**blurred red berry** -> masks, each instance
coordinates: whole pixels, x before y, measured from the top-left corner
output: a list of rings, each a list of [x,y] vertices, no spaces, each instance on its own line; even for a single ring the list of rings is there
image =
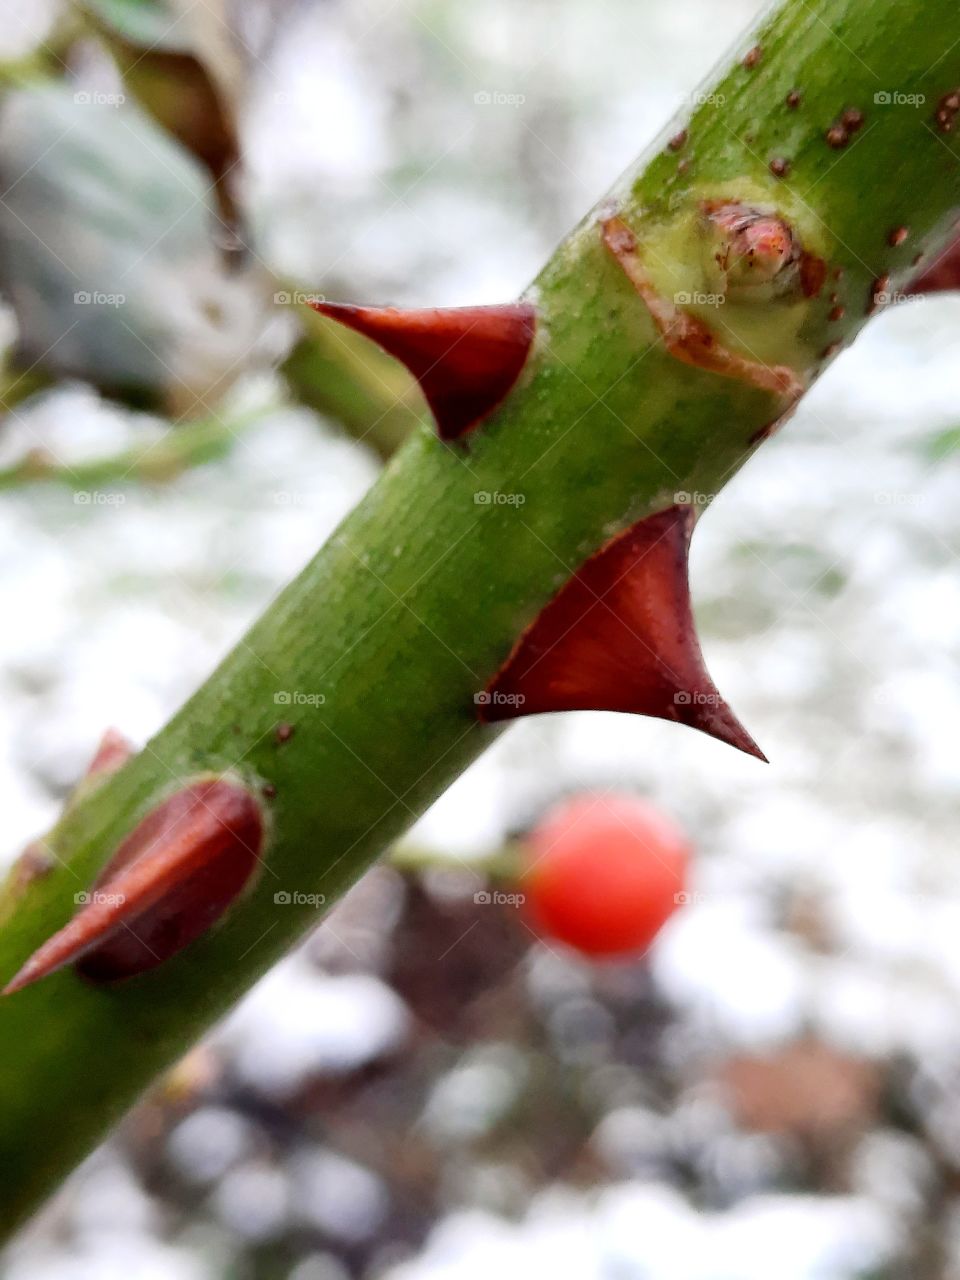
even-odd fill
[[[554,808],[526,838],[527,860],[521,879],[532,924],[543,934],[563,942],[589,956],[612,956],[645,950],[683,899],[690,846],[686,836],[670,818],[648,802],[635,796],[601,794],[576,797]]]

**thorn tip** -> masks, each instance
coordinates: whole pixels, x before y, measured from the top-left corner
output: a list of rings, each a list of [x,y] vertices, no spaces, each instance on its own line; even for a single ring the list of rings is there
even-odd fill
[[[444,309],[407,310],[388,307],[368,307],[314,300],[309,304],[316,312],[350,327],[379,344],[388,353],[403,363],[418,381],[436,421],[438,433],[443,440],[454,440],[467,433],[500,404],[518,379],[533,343],[536,321],[536,309],[528,303]]]
[[[637,713],[688,725],[760,759],[766,758],[719,694],[706,669],[696,635],[689,594],[687,560],[694,513],[689,505],[674,505],[639,522],[611,540],[580,567],[527,628],[478,703],[478,717],[488,723],[536,713],[566,710],[605,710]]]
[[[120,845],[89,893],[80,896],[80,910],[30,956],[2,991],[9,995],[73,963],[84,977],[97,982],[133,976],[162,962],[199,936],[218,919],[246,885],[258,865],[264,830],[259,804],[245,787],[223,778],[208,778],[184,787],[148,813]]]

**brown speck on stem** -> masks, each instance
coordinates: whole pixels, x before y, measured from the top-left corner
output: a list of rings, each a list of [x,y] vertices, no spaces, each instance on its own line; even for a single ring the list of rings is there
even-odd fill
[[[825,137],[827,144],[834,149],[841,149],[847,145],[849,141],[849,135],[846,129],[840,124],[834,124],[826,132]]]
[[[802,95],[800,91],[795,89],[788,94],[785,100],[787,107],[793,110],[798,109],[802,102]]]
[[[836,322],[843,318],[846,309],[841,305],[836,305],[830,310],[828,317],[829,321]]]
[[[280,744],[286,743],[293,736],[294,730],[294,726],[287,722],[282,722],[277,725],[275,732],[276,741]]]
[[[834,271],[833,275],[835,280],[839,280],[843,278],[844,272],[842,267],[837,267]]]
[[[905,226],[900,226],[891,231],[888,237],[888,243],[893,247],[899,247],[906,241],[909,235],[909,229]]]
[[[685,175],[690,170],[690,161],[687,157],[680,160],[677,166],[677,174]]]
[[[838,341],[833,341],[821,352],[821,360],[830,360],[841,348],[842,344]]]
[[[674,152],[680,151],[686,143],[688,138],[688,133],[686,129],[683,129],[669,139],[667,145],[669,149]]]
[[[871,286],[870,294],[866,315],[872,315],[879,307],[885,303],[886,299],[881,297],[889,292],[890,278],[889,274],[883,274],[875,280]]]
[[[819,295],[825,282],[827,274],[826,263],[814,254],[803,252],[800,258],[800,279],[802,291],[805,297],[815,297]]]
[[[749,446],[754,447],[759,445],[779,432],[792,416],[795,408],[795,404],[790,406],[781,414],[755,431],[748,441]]]
[[[755,45],[747,52],[742,60],[742,65],[749,70],[755,68],[761,59],[763,51],[761,45]]]
[[[854,108],[847,108],[842,114],[839,122],[842,127],[850,133],[858,131],[864,124],[865,118],[862,112]]]
[[[915,267],[921,265],[919,264],[923,261],[924,255],[922,251],[916,254],[912,260],[911,265]]]
[[[772,174],[776,177],[781,179],[786,177],[790,170],[790,161],[782,157],[776,157],[770,161],[769,167]]]
[[[960,109],[960,89],[956,89],[947,93],[939,100],[935,114],[935,121],[940,131],[947,133],[952,131],[956,117]]]

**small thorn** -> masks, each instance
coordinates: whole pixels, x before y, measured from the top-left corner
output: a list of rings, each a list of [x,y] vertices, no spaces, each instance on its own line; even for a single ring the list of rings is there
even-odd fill
[[[94,756],[87,768],[83,779],[108,776],[118,770],[130,759],[134,752],[133,745],[115,727],[108,727],[103,734]]]
[[[3,918],[5,918],[9,908],[32,883],[49,875],[57,863],[42,840],[35,840],[28,844],[14,862],[9,875],[4,885],[5,896]]]
[[[516,382],[533,342],[536,320],[535,307],[526,303],[461,308],[413,310],[354,306],[323,301],[309,303],[316,311],[365,335],[407,366],[419,383],[436,421],[439,436],[446,441],[462,437],[498,406]]]
[[[692,507],[677,505],[638,522],[591,557],[538,615],[489,686],[477,712],[482,721],[497,721],[543,712],[570,710],[602,710],[630,712],[687,724],[764,761],[765,756],[718,693],[705,668],[694,626],[688,586],[688,548],[693,525]]]
[[[149,813],[121,845],[90,892],[83,895],[79,913],[36,950],[0,994],[9,995],[72,963],[89,979],[100,982],[130,976],[156,966],[207,930],[244,888],[256,868],[263,839],[263,821],[259,806],[247,789],[225,779],[210,779],[187,786]]]

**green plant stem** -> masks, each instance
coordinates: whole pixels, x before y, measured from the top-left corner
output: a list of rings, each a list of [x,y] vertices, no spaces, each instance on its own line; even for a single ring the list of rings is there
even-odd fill
[[[516,637],[585,558],[628,524],[673,502],[678,492],[714,493],[746,459],[783,406],[773,392],[681,362],[665,348],[644,303],[602,243],[597,217],[589,217],[562,243],[531,291],[539,312],[538,342],[520,384],[464,446],[445,446],[425,429],[416,431],[357,509],[169,724],[124,769],[69,809],[47,841],[59,861],[27,887],[0,940],[0,971],[6,976],[73,913],[75,899],[135,823],[190,775],[229,768],[266,792],[270,832],[259,882],[216,928],[165,965],[113,988],[96,988],[66,970],[0,1003],[0,1215],[10,1231],[102,1136],[160,1070],[172,1062],[317,921],[313,907],[276,904],[277,892],[323,893],[332,903],[495,737],[474,718],[474,698],[500,666]],[[686,141],[672,149],[659,142],[605,201],[633,228],[662,294],[707,291],[709,270],[694,230],[696,211],[710,198],[767,203],[789,217],[806,245],[829,264],[830,282],[816,299],[703,307],[701,315],[729,345],[813,378],[825,348],[850,342],[865,322],[873,283],[889,273],[894,290],[909,276],[914,255],[942,244],[957,200],[957,136],[933,125],[934,104],[960,83],[960,15],[953,0],[787,0],[739,50],[762,46],[756,65],[728,67],[691,113]],[[843,149],[830,148],[824,133],[849,106],[861,109],[866,122]],[[873,104],[878,91],[923,94],[926,107]],[[524,504],[476,501],[478,493],[522,495]],[[777,156],[791,161],[786,180],[767,166]],[[891,246],[891,230],[909,227],[908,244]],[[831,320],[831,291],[843,298],[844,315]],[[799,109],[785,104],[792,90],[803,92]]]
[[[388,863],[403,874],[415,875],[434,870],[454,870],[467,868],[476,874],[479,879],[495,883],[512,884],[521,873],[524,863],[524,851],[522,843],[518,841],[509,841],[479,857],[461,860],[403,841],[392,848],[387,859]]]

